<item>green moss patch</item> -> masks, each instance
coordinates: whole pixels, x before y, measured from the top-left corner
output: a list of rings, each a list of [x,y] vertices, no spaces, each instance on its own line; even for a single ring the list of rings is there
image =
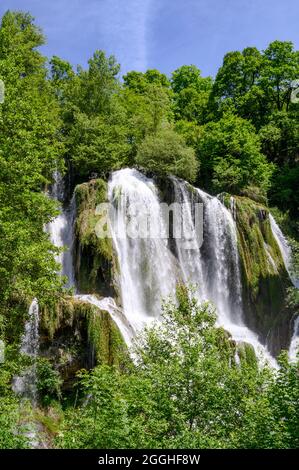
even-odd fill
[[[272,232],[269,219],[269,214],[268,209],[264,206],[244,197],[235,197],[236,205],[236,219],[238,231],[239,250],[244,272],[244,280],[251,292],[254,300],[259,292],[259,286],[260,280],[285,275],[285,270],[283,260],[278,246]]]
[[[92,180],[88,183],[84,183],[76,187],[75,193],[77,212],[75,223],[75,261],[76,276],[79,290],[83,293],[98,293],[102,295],[115,295],[115,291],[114,274],[117,270],[117,261],[114,254],[113,245],[111,237],[97,237],[97,225],[103,223],[103,215],[97,208],[99,204],[107,203],[107,182],[101,179]]]
[[[41,337],[43,344],[43,348],[46,352],[47,356],[51,356],[63,370],[63,375],[67,377],[76,373],[76,371],[83,367],[92,367],[97,364],[119,365],[127,350],[125,343],[117,326],[108,312],[101,310],[95,306],[88,303],[72,297],[65,297],[56,305],[54,310],[43,310],[41,318]]]
[[[235,198],[236,210],[236,220],[238,236],[238,241],[242,273],[243,301],[245,319],[248,326],[261,335],[268,344],[273,353],[278,353],[281,348],[286,348],[289,340],[289,334],[287,326],[290,320],[290,312],[286,306],[286,293],[290,283],[280,250],[272,232],[269,217],[269,211],[267,207],[246,197],[238,196]]]

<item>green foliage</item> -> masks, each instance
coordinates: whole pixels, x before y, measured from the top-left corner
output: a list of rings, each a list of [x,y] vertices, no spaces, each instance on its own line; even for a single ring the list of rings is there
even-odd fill
[[[147,92],[148,88],[149,88],[153,85],[167,89],[170,87],[170,83],[166,75],[162,73],[155,69],[148,69],[145,73],[133,71],[126,74],[123,78],[125,87],[132,90],[137,93],[143,94]]]
[[[21,365],[20,357],[16,357],[16,352],[13,347],[7,346],[5,352],[5,362],[0,364],[0,392],[1,396],[0,405],[0,449],[26,448],[28,444],[26,439],[22,432],[24,427],[22,424],[19,399],[14,394],[11,389],[11,382],[14,374],[19,373]]]
[[[292,42],[273,41],[262,54],[255,47],[246,48],[241,52],[237,51],[226,54],[224,58],[222,67],[218,71],[213,88],[212,97],[217,106],[219,113],[229,103],[238,113],[243,118],[251,119],[258,127],[262,124],[267,122],[268,116],[274,111],[288,110],[290,106],[290,99],[292,87],[292,81],[298,77],[298,69],[299,63],[298,52],[294,51]]]
[[[169,90],[164,87],[153,84],[149,84],[142,93],[138,93],[129,88],[125,88],[119,95],[119,101],[126,113],[127,126],[128,130],[128,138],[131,145],[132,157],[135,157],[138,146],[146,136],[155,135],[172,119],[171,103],[170,99]]]
[[[70,132],[69,139],[71,143],[72,153],[72,163],[78,175],[82,177],[95,173],[105,177],[111,170],[118,169],[125,165],[129,158],[130,148],[127,139],[128,132],[124,124],[125,120],[125,115],[115,109],[115,114],[110,113],[109,117],[101,116],[95,116],[89,117],[83,113],[76,113],[74,117],[74,123]]]
[[[0,309],[6,316],[8,311],[14,316],[14,308],[18,310],[16,299],[21,304],[35,296],[39,298],[40,303],[50,302],[60,288],[61,283],[56,274],[57,266],[54,257],[56,250],[49,241],[43,227],[57,213],[55,204],[41,191],[49,181],[55,167],[63,167],[60,156],[62,146],[58,137],[59,121],[59,109],[50,85],[46,78],[47,72],[44,58],[36,48],[45,42],[41,31],[34,24],[30,14],[8,12],[3,16],[0,31],[0,78],[5,82],[5,101],[0,106]]]
[[[183,138],[174,132],[174,130],[170,128],[165,128],[155,135],[147,137],[139,146],[136,160],[136,164],[142,168],[152,171],[158,174],[173,174],[190,181],[194,181],[196,177],[198,167],[193,149],[186,145]]]
[[[295,166],[286,164],[282,166],[279,170],[275,171],[273,178],[273,182],[271,186],[270,192],[271,202],[278,205],[282,210],[289,210],[293,218],[296,220],[298,212],[299,204],[299,191],[298,187],[299,171],[299,167],[297,162]]]
[[[260,369],[247,348],[248,361],[243,359],[238,367],[234,361],[235,347],[223,330],[215,327],[215,313],[209,304],[200,305],[185,287],[178,287],[178,304],[168,301],[164,306],[162,323],[148,329],[139,339],[134,349],[135,363],[129,365],[122,371],[105,366],[97,367],[91,373],[80,376],[84,394],[89,397],[80,408],[67,411],[57,442],[58,446],[69,448],[267,448],[279,447],[283,448],[296,447],[298,443],[298,414],[295,409],[298,404],[298,364],[290,365],[284,355],[280,360],[283,367],[276,374],[266,367]]]
[[[171,86],[174,93],[174,113],[177,120],[184,119],[188,121],[193,121],[199,124],[203,124],[206,120],[208,116],[208,110],[209,98],[212,88],[212,81],[211,77],[202,78],[199,69],[193,65],[188,66],[183,66],[173,72],[171,80]]]
[[[71,411],[66,415],[67,423],[67,427],[63,432],[63,443],[60,441],[64,448],[124,448],[127,440],[129,431],[127,422],[126,405],[121,394],[121,376],[117,370],[107,366],[103,366],[95,369],[91,374],[81,374],[82,385],[84,390],[89,396],[85,407],[80,409],[80,416]]]
[[[298,104],[292,103],[291,98],[294,80],[298,79],[299,73],[299,55],[291,42],[273,41],[264,51],[260,52],[255,48],[247,48],[240,52],[229,52],[224,58],[223,64],[217,74],[210,97],[210,106],[216,120],[228,110],[251,122],[259,132],[263,152],[267,157],[268,161],[278,163],[271,183],[270,196],[272,203],[277,205],[283,209],[291,209],[293,216],[298,215],[298,186],[295,182],[298,177]]]
[[[37,389],[42,405],[49,405],[52,400],[59,399],[61,395],[61,387],[62,381],[58,371],[54,369],[52,365],[48,359],[41,357],[39,357],[37,361]]]
[[[22,426],[20,424],[19,404],[17,399],[11,395],[9,396],[1,397],[0,406],[0,449],[16,449],[25,448],[28,446],[27,441],[21,433]]]
[[[276,379],[272,384],[269,394],[269,400],[271,404],[271,408],[273,415],[273,419],[281,429],[278,438],[280,441],[280,446],[284,448],[298,448],[299,444],[299,417],[298,413],[299,393],[299,385],[298,362],[289,364],[287,353],[285,352],[280,355],[279,361],[280,369],[278,370]]]
[[[219,121],[206,124],[203,129],[201,138],[198,143],[198,154],[201,166],[201,175],[209,188],[217,192],[227,191],[237,194],[242,190],[250,186],[257,186],[265,195],[269,186],[273,168],[272,164],[268,163],[265,157],[260,150],[260,143],[259,138],[255,132],[253,127],[249,122],[238,117],[232,114],[226,114]]]

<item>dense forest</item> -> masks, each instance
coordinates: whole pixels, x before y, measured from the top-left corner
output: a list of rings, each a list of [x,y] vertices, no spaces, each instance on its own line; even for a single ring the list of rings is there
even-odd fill
[[[85,67],[75,67],[57,55],[48,60],[38,49],[45,43],[44,35],[30,14],[8,11],[2,18],[0,30],[0,76],[5,88],[4,100],[0,105],[0,338],[5,345],[5,360],[0,366],[0,448],[29,448],[28,425],[40,426],[45,447],[77,448],[299,448],[299,362],[289,362],[287,352],[280,353],[278,370],[259,365],[254,355],[247,352],[239,364],[235,363],[231,343],[225,331],[217,327],[214,307],[208,303],[200,304],[192,294],[192,286],[177,286],[177,303],[165,298],[161,323],[140,335],[135,345],[135,360],[131,361],[123,345],[116,344],[113,362],[99,359],[95,367],[80,370],[67,390],[63,385],[63,377],[45,353],[36,359],[38,400],[35,404],[21,400],[12,390],[13,379],[31,360],[20,352],[20,343],[31,300],[37,297],[43,322],[54,322],[53,315],[66,310],[64,301],[73,291],[64,287],[65,279],[60,277],[57,256],[59,249],[53,245],[45,228],[59,213],[60,205],[47,195],[55,174],[63,174],[68,184],[68,200],[75,186],[94,180],[107,181],[112,171],[130,167],[162,178],[170,173],[214,195],[221,193],[243,197],[269,208],[287,237],[293,253],[293,273],[299,271],[299,145],[299,109],[296,82],[299,77],[299,54],[291,42],[275,40],[263,52],[254,47],[227,53],[215,78],[203,77],[196,65],[183,65],[168,77],[157,70],[133,71],[122,77],[120,66],[115,58],[97,49]],[[287,301],[297,313],[299,308],[299,290],[289,286]]]

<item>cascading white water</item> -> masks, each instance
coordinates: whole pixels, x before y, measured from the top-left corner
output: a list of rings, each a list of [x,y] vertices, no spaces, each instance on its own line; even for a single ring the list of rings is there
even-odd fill
[[[158,316],[161,309],[161,300],[175,291],[175,280],[173,263],[171,261],[171,254],[167,247],[167,239],[161,237],[164,229],[157,190],[152,180],[147,178],[136,170],[125,169],[114,173],[109,183],[108,194],[109,200],[112,205],[110,216],[111,231],[120,267],[120,283],[123,309],[126,317],[135,330],[138,330],[153,319]],[[147,237],[149,230],[151,235]]]
[[[299,289],[299,279],[296,278],[292,272],[292,266],[291,268],[292,260],[292,252],[287,240],[283,234],[280,228],[271,214],[269,214],[270,223],[272,232],[280,249],[285,266],[291,280],[294,286]]]
[[[202,202],[204,207],[204,240],[201,247],[196,238],[191,249],[187,247],[183,240],[175,239],[175,257],[170,248],[166,225],[159,203],[159,193],[152,179],[146,177],[133,168],[114,172],[108,186],[108,196],[112,206],[110,213],[110,228],[120,268],[120,285],[123,313],[111,298],[99,299],[93,295],[78,295],[78,299],[92,304],[103,310],[107,310],[118,326],[126,342],[130,344],[133,336],[146,324],[159,317],[162,299],[174,294],[176,282],[180,280],[197,285],[197,293],[200,300],[209,299],[215,304],[218,314],[218,323],[231,333],[235,340],[251,343],[258,354],[267,359],[272,365],[276,364],[267,350],[259,341],[256,335],[242,323],[242,294],[236,231],[234,201],[230,201],[234,216],[216,197],[212,197],[200,190],[196,190],[197,202]],[[69,277],[68,287],[75,284],[72,255],[73,227],[75,207],[74,202],[47,226],[52,242],[59,247],[70,247],[56,259],[62,263],[62,274]],[[183,204],[183,219],[185,224],[192,225],[194,205],[196,198],[184,181],[172,178],[176,202]],[[51,196],[63,200],[63,191],[61,181],[57,178]]]
[[[291,361],[295,361],[297,359],[297,355],[299,350],[299,317],[297,317],[294,323],[293,334],[290,345],[289,352],[289,358]]]
[[[201,190],[196,189],[200,200],[203,205],[203,242],[202,247],[198,244],[189,249],[184,239],[176,238],[176,245],[180,266],[183,273],[183,280],[197,285],[200,300],[208,299],[214,302],[221,317],[232,320],[236,323],[241,321],[242,298],[236,228],[231,214],[220,201],[217,197],[212,197]],[[172,178],[175,191],[175,200],[184,204],[184,223],[192,224],[192,208],[194,196],[184,181]]]
[[[114,299],[110,297],[99,299],[94,295],[88,294],[82,295],[83,294],[75,296],[77,299],[95,306],[101,310],[108,312],[118,327],[127,345],[131,345],[132,340],[135,334],[133,327],[132,327],[122,311],[116,304]]]
[[[25,325],[25,330],[21,342],[20,352],[33,358],[33,365],[25,370],[20,376],[14,377],[13,384],[14,391],[22,396],[29,399],[35,404],[37,400],[36,382],[37,382],[35,361],[38,355],[39,345],[39,337],[38,333],[39,325],[39,309],[37,299],[34,299],[29,308],[29,318]],[[61,211],[59,215],[44,228],[49,233],[52,243],[59,248],[72,245],[72,230],[75,205],[73,201],[69,209]],[[74,280],[73,267],[71,249],[58,254],[55,260],[63,265],[60,274],[68,276],[66,287],[72,287]],[[56,200],[62,201],[64,196],[64,185],[63,180],[59,173],[55,171],[54,178],[54,182],[50,196]]]
[[[25,330],[21,342],[20,352],[31,357],[35,360],[38,356],[39,344],[39,337],[38,333],[39,325],[39,309],[37,299],[33,299],[29,309],[29,318],[25,325]],[[69,220],[70,217],[66,211],[62,211],[58,216],[45,227],[45,231],[49,233],[52,243],[56,246],[60,248],[64,247],[67,241],[73,238],[69,236],[69,229],[72,225]],[[14,377],[13,382],[13,389],[16,393],[29,399],[35,404],[37,400],[37,395],[36,384],[37,380],[36,373],[36,365],[34,364],[28,368],[19,376]],[[64,184],[60,173],[56,171],[54,174],[54,182],[50,196],[54,199],[59,201],[63,200],[64,190]],[[56,257],[56,261],[66,267],[61,269],[61,274],[70,276],[71,284],[73,277],[69,268],[71,255],[65,253],[61,253]]]
[[[74,224],[76,212],[75,198],[74,195],[69,204],[62,208],[58,216],[49,223],[46,228],[52,242],[56,247],[64,249],[57,255],[56,260],[61,266],[60,275],[67,277],[66,288],[72,287],[76,290],[73,256],[74,232]],[[116,306],[114,299],[110,298],[105,298],[99,299],[93,295],[76,295],[75,298],[84,302],[97,306],[99,309],[107,311],[111,316],[119,328],[122,335],[127,344],[130,344],[134,333],[133,329],[119,307]],[[58,172],[54,173],[54,182],[50,196],[57,201],[64,202],[65,194],[64,180]]]
[[[27,399],[31,400],[32,403],[36,403],[37,397],[37,377],[36,364],[35,362],[38,355],[39,347],[39,308],[37,299],[34,299],[30,306],[28,314],[28,319],[25,324],[25,329],[21,341],[20,353],[29,356],[32,360],[32,364],[19,376],[14,377],[13,382],[13,388],[14,392]]]
[[[252,344],[258,356],[262,356],[275,366],[275,361],[260,342],[255,334],[242,324],[242,297],[236,229],[232,215],[219,200],[197,189],[198,197],[204,206],[204,241],[202,246],[194,239],[192,248],[188,248],[183,239],[175,239],[177,260],[173,255],[165,238],[141,238],[128,236],[128,228],[134,232],[148,221],[148,214],[154,233],[165,233],[164,222],[159,204],[158,192],[152,180],[135,170],[125,169],[114,173],[109,183],[109,200],[113,205],[111,217],[111,231],[121,270],[121,291],[124,314],[137,331],[147,322],[159,316],[161,309],[161,298],[174,294],[176,282],[182,280],[196,285],[198,290],[197,294],[201,300],[208,299],[213,301],[217,308],[218,316],[218,323],[232,334],[233,339]],[[192,215],[193,201],[188,187],[184,181],[172,177],[176,202],[184,204],[183,221],[189,225],[193,223]]]
[[[210,196],[198,189],[198,192],[204,204],[204,242],[203,249],[204,255],[203,260],[205,264],[206,275],[205,280],[207,286],[208,298],[214,302],[217,308],[218,314],[218,319],[223,325],[227,323],[241,324],[242,310],[242,290],[240,274],[236,227],[231,214],[218,198]]]
[[[75,217],[75,199],[73,197],[70,203],[67,207],[62,208],[58,216],[51,221],[46,227],[46,231],[49,233],[51,241],[57,248],[64,249],[56,256],[56,260],[61,266],[60,275],[67,277],[66,288],[75,286],[75,277],[74,272],[72,251],[73,245],[73,224]],[[54,175],[54,182],[50,196],[57,201],[63,201],[64,197],[64,182],[59,173],[57,171]]]
[[[273,234],[280,249],[283,260],[291,281],[295,288],[299,289],[299,279],[295,277],[292,271],[292,252],[287,240],[283,234],[280,228],[273,217],[270,213],[269,217],[270,219],[271,229]],[[297,317],[294,323],[293,332],[289,349],[289,356],[290,360],[296,360],[296,354],[299,348],[299,317]]]
[[[198,254],[184,250],[179,256],[182,269],[186,271],[186,264],[189,272],[201,274],[198,279],[191,276],[192,281],[198,284],[203,283],[202,287],[197,290],[202,301],[207,299],[213,302],[217,310],[217,324],[229,331],[236,342],[246,342],[251,344],[254,348],[258,357],[265,359],[275,368],[276,362],[267,349],[259,341],[257,335],[244,325],[242,321],[242,290],[237,239],[236,225],[232,215],[217,197],[212,197],[198,188],[197,193],[204,206],[203,217],[203,243]],[[191,217],[192,196],[185,182],[173,178],[175,189],[176,198],[186,203]],[[194,263],[198,266],[196,271],[194,267]],[[233,204],[234,214],[236,210]]]
[[[194,227],[194,223],[192,211],[192,206],[191,195],[186,186],[185,182],[172,177],[171,180],[173,184],[174,188],[175,201],[183,206],[181,211],[182,217],[180,225],[187,226],[187,230],[183,230],[180,237],[175,238],[175,244],[180,268],[182,275],[182,279],[184,283],[192,283],[196,288],[199,299],[208,299],[208,294],[204,277],[204,270],[203,261],[201,255],[201,247],[202,239],[198,237],[194,236],[191,241],[191,246],[189,249],[190,240],[186,237],[190,236],[190,227]]]

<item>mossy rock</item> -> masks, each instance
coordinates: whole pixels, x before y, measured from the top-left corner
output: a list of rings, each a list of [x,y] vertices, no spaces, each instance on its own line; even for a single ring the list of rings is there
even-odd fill
[[[250,288],[254,299],[258,295],[259,283],[260,279],[275,277],[280,275],[285,276],[286,272],[280,250],[272,233],[270,223],[268,210],[265,206],[258,204],[247,198],[241,197],[235,197],[236,205],[236,220],[238,232],[239,250],[244,270],[244,281]]]
[[[236,208],[236,220],[238,236],[238,241],[242,272],[243,304],[246,324],[252,329],[260,334],[264,342],[268,341],[268,345],[272,353],[278,353],[281,348],[287,348],[289,340],[288,326],[291,314],[286,307],[285,303],[287,288],[291,285],[286,271],[280,250],[272,232],[269,217],[269,211],[267,207],[246,197],[236,196],[235,200]]]
[[[71,388],[78,371],[83,368],[89,369],[98,364],[114,365],[120,367],[123,361],[128,357],[126,345],[118,328],[108,312],[100,309],[93,305],[75,298],[66,296],[60,299],[55,308],[41,310],[40,338],[41,354],[49,359],[59,371],[64,382],[64,389]]]
[[[108,236],[100,238],[97,234],[97,228],[98,224],[102,223],[102,214],[97,210],[98,204],[108,203],[107,194],[107,182],[101,179],[95,179],[77,186],[75,189],[76,207],[75,234],[75,270],[78,288],[81,293],[97,293],[104,296],[117,296],[117,273],[119,272],[117,259],[114,252],[112,238]]]

